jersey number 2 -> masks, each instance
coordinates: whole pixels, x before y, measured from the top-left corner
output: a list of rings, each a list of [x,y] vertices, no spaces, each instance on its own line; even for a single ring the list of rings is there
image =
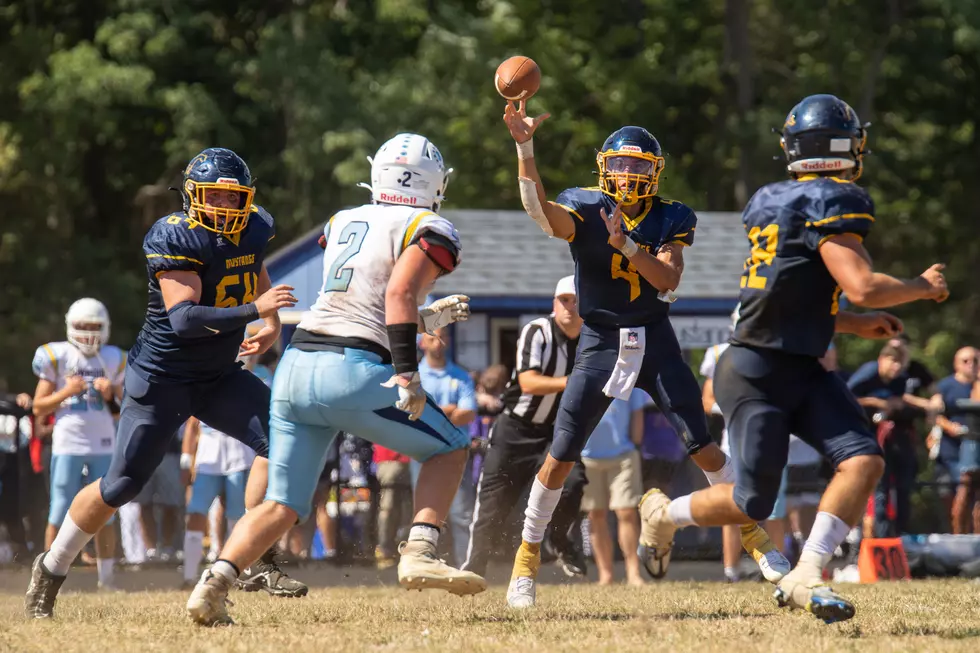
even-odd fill
[[[770,266],[775,257],[778,244],[778,224],[772,223],[763,228],[756,226],[751,228],[747,234],[752,244],[750,256],[745,262],[744,271],[740,281],[740,287],[761,290],[766,288],[768,280],[760,268],[764,266]]]
[[[338,244],[346,245],[329,268],[325,276],[323,292],[346,292],[352,280],[353,269],[343,267],[351,258],[359,252],[369,229],[368,222],[350,222],[340,233]],[[329,234],[328,236],[328,248],[329,246]]]

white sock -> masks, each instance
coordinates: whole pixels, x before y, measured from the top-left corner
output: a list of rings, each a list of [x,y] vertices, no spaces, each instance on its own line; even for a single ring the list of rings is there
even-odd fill
[[[114,564],[115,560],[111,558],[106,559],[100,558],[96,558],[98,580],[101,585],[110,586],[113,584],[114,568]]]
[[[215,575],[223,577],[230,583],[232,583],[238,579],[239,571],[229,562],[225,560],[218,560],[211,566],[210,571]]]
[[[817,514],[809,536],[801,552],[800,561],[816,565],[822,570],[830,559],[837,548],[845,539],[850,531],[850,527],[838,517],[830,513],[821,511]]]
[[[692,495],[686,495],[673,500],[668,507],[668,518],[679,528],[696,525],[691,512],[691,503]]]
[[[58,576],[66,576],[70,566],[81,551],[94,536],[81,530],[73,521],[70,515],[66,515],[63,523],[49,551],[45,554],[42,563],[49,572]]]
[[[411,527],[409,534],[408,541],[422,541],[430,543],[433,547],[437,547],[440,533],[439,529],[434,525],[422,523],[414,523]]]
[[[724,573],[726,580],[733,581],[739,580],[739,574],[737,568],[733,567],[724,567]]]
[[[200,564],[203,557],[203,543],[204,533],[199,531],[185,530],[183,547],[184,553],[184,579],[188,581],[195,581],[198,577]]]
[[[721,468],[713,472],[703,471],[710,485],[726,483],[735,483],[735,470],[730,457],[726,455],[725,462]]]
[[[526,542],[534,544],[542,542],[546,530],[552,518],[554,511],[561,496],[562,488],[550,489],[543,485],[536,476],[529,495],[522,534],[522,539]]]

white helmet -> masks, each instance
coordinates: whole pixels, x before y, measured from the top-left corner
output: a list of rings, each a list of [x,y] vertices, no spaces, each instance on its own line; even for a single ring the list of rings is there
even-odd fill
[[[67,338],[86,358],[96,355],[109,338],[110,321],[109,314],[105,306],[98,300],[91,298],[83,298],[74,302],[70,307],[66,315]],[[87,328],[79,328],[83,324]],[[98,325],[95,329],[91,325]]]
[[[437,147],[425,137],[417,134],[403,133],[395,136],[382,145],[374,157],[367,157],[371,165],[371,185],[363,183],[357,184],[372,191],[372,198],[376,203],[397,204],[429,208],[437,212],[444,197],[451,169],[446,170],[442,156]]]

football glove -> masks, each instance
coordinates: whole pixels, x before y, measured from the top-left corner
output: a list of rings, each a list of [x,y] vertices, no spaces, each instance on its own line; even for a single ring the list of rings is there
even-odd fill
[[[464,295],[451,295],[438,300],[429,305],[419,309],[419,317],[423,331],[430,335],[434,335],[438,329],[459,321],[466,321],[470,315],[469,297]]]
[[[426,393],[422,388],[419,373],[415,372],[395,374],[386,382],[380,385],[387,388],[397,387],[399,398],[395,405],[398,409],[408,413],[410,421],[416,421],[422,416],[426,403]]]

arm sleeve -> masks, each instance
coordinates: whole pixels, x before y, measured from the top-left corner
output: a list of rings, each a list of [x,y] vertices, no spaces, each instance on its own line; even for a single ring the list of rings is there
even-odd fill
[[[517,344],[517,374],[527,371],[534,370],[540,371],[544,368],[542,360],[544,345],[544,337],[541,325],[532,323],[526,326],[522,332]]]
[[[37,348],[32,361],[32,368],[33,372],[38,378],[53,383],[57,383],[57,359],[53,349],[50,345],[46,344]]]
[[[253,302],[233,307],[220,307],[202,306],[191,301],[187,300],[174,305],[168,312],[168,317],[175,335],[185,338],[199,338],[236,330],[244,327],[251,322],[259,318],[258,310]]]

